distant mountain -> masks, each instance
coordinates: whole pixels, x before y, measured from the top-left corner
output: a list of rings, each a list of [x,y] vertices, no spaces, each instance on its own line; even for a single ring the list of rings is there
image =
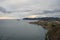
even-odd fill
[[[60,20],[60,18],[56,17],[44,17],[40,18],[23,18],[23,20]]]

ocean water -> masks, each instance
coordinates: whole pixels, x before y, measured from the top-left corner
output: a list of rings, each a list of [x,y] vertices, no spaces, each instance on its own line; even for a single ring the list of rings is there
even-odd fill
[[[31,20],[28,21],[26,20],[19,20],[19,21],[15,19],[13,20],[9,20],[5,19],[7,20],[0,20],[0,40],[45,40],[45,37],[47,30],[38,25],[31,24],[27,23]]]

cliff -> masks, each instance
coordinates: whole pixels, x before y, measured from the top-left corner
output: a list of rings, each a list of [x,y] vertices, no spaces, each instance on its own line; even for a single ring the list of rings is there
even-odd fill
[[[48,31],[46,35],[46,36],[45,40],[60,40],[60,21],[45,21],[41,20],[43,21],[30,22],[28,23],[33,24],[37,24],[42,26],[42,27],[47,29]]]

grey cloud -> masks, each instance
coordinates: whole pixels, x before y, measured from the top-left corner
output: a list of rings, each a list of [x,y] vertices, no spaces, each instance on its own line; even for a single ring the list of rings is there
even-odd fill
[[[45,10],[44,13],[55,13],[60,12],[60,9],[56,9],[52,11],[48,10]]]
[[[32,14],[33,15],[46,15],[48,17],[60,17],[60,9],[55,9],[51,10],[38,10],[32,11],[30,15]]]
[[[55,9],[51,10],[39,10],[31,11],[35,14],[49,14],[56,13],[60,13],[60,9]]]
[[[5,13],[13,13],[11,11],[7,11],[4,7],[0,7],[0,12]]]
[[[56,10],[53,11],[55,12],[60,12],[60,9],[56,9]]]
[[[43,13],[56,13],[53,11],[45,10]]]
[[[20,2],[19,3],[13,0],[11,0],[11,2],[10,2],[10,0],[7,0],[8,2],[7,2],[8,4],[6,4],[6,2],[2,2],[3,7],[0,7],[0,12],[3,12],[3,13],[11,13],[11,15],[15,15],[16,14],[16,17],[17,15],[20,15],[20,16],[26,16],[27,15],[28,16],[28,15],[42,15],[43,14],[43,15],[47,15],[47,16],[60,16],[60,14],[57,13],[60,13],[60,9],[59,8],[60,8],[60,1],[57,0],[31,0],[25,3],[25,2],[24,3],[21,3]],[[48,8],[50,9],[50,8],[55,10],[48,10]],[[11,3],[12,1],[14,1],[14,3]],[[10,11],[7,11],[7,10],[10,10]],[[6,7],[6,9],[4,7]],[[55,8],[57,8],[55,9]],[[2,1],[2,0],[1,0]],[[17,1],[18,1],[18,0]],[[15,3],[16,2],[16,3]],[[46,10],[45,9],[46,9]],[[27,13],[26,13],[27,12]],[[10,14],[9,15],[10,15]],[[53,15],[52,14],[53,14]],[[57,15],[58,14],[58,15]]]
[[[0,7],[0,12],[1,12],[5,13],[6,11],[6,9],[2,7]]]

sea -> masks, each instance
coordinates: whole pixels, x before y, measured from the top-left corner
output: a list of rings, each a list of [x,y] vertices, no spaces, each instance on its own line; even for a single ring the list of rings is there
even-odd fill
[[[11,19],[0,19],[0,40],[45,40],[46,35],[47,31],[47,30],[42,27],[42,26],[34,24],[30,24],[28,23],[35,20],[23,20]]]

